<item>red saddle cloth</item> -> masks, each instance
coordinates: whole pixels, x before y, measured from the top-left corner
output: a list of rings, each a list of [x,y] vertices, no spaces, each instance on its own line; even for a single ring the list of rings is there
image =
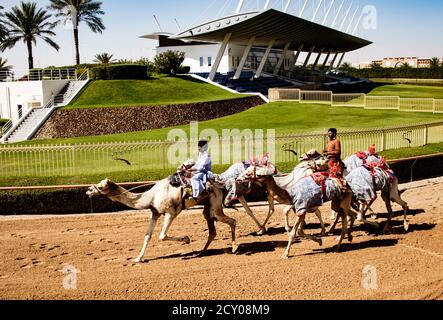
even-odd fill
[[[326,202],[326,197],[327,199],[326,192],[326,181],[329,177],[329,173],[327,172],[315,172],[317,173],[313,173],[311,176],[315,183],[321,187],[324,201]]]

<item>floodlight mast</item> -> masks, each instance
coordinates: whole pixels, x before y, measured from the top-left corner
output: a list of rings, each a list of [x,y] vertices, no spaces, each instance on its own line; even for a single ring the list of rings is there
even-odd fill
[[[239,14],[240,13],[244,3],[244,0],[239,0],[239,3],[235,12],[237,14]]]
[[[154,18],[156,22],[159,32],[163,32],[163,31],[156,16],[154,14]]]
[[[345,0],[343,0],[341,5],[340,6],[338,11],[332,24],[331,28],[334,28],[334,26],[343,7]]]
[[[332,8],[335,2],[335,0],[332,0],[329,8],[324,19],[322,23],[324,25],[326,22],[328,18]]]
[[[309,0],[305,0],[304,4],[300,13],[299,16],[301,18],[306,8],[308,1]]]
[[[288,0],[286,5],[284,9],[284,13],[287,13],[292,0]]]

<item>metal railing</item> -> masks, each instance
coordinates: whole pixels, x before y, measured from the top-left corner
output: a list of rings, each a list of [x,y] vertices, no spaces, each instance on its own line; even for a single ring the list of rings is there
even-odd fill
[[[28,72],[23,72],[25,75],[18,77],[15,74],[13,70],[0,71],[0,81],[31,81],[54,80],[79,80],[78,78],[77,72],[75,68],[62,69],[35,69]]]
[[[293,101],[301,103],[310,103],[330,105],[334,107],[358,107],[367,109],[390,110],[395,110],[405,112],[416,112],[439,113],[443,113],[443,99],[421,98],[405,98],[397,96],[374,96],[361,93],[336,94],[331,91],[309,91],[297,89],[283,88],[273,88],[269,90],[269,97],[270,101]]]
[[[167,170],[174,171],[178,165],[190,157],[195,158],[199,155],[195,153],[188,154],[189,150],[195,151],[196,141],[169,142],[165,141],[143,141],[137,142],[60,145],[19,146],[9,145],[0,147],[0,177],[25,177],[60,176],[98,174],[108,175],[114,172],[152,171]],[[311,149],[323,150],[328,140],[327,135],[323,133],[278,136],[273,138],[242,137],[225,139],[211,139],[210,144],[210,153],[214,165],[228,165],[267,152],[271,153],[272,159],[277,165],[294,164],[298,161],[295,155],[284,150],[291,149],[301,154]],[[375,143],[379,151],[409,147],[416,147],[443,141],[443,121],[411,126],[402,126],[365,130],[352,130],[340,133],[340,139],[342,143],[343,157],[351,155],[360,150],[366,150],[371,144]]]

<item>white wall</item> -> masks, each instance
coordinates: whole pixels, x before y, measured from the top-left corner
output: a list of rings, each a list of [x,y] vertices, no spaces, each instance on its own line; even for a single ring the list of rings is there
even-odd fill
[[[53,95],[57,95],[69,82],[69,80],[53,80],[47,81],[49,80],[44,80],[42,85],[43,89],[43,100],[45,105],[50,99],[51,99]]]
[[[220,43],[215,45],[205,45],[189,46],[167,47],[157,47],[157,53],[162,53],[169,50],[176,51],[180,51],[185,53],[185,60],[183,64],[184,66],[188,66],[192,69],[190,71],[194,73],[203,72],[210,72],[212,67],[208,63],[208,57],[211,57],[212,63],[214,63],[220,48]],[[224,73],[228,72],[229,70],[227,51],[226,51],[219,66],[218,71]],[[200,57],[203,57],[203,67],[200,66]]]
[[[0,82],[0,116],[3,118],[12,120],[14,124],[19,120],[18,106],[22,105],[22,115],[26,114],[32,106],[37,107],[43,107],[51,98],[53,94],[56,95],[70,81],[66,80],[52,80],[50,81],[27,81],[5,82]]]

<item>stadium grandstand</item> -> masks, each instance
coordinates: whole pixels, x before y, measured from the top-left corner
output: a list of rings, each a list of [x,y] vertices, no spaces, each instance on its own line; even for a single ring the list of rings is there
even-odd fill
[[[234,12],[190,27],[186,30],[180,30],[177,34],[162,31],[158,23],[159,32],[148,34],[141,37],[158,41],[157,54],[170,50],[184,51],[186,58],[184,64],[190,67],[193,74],[240,92],[259,92],[267,95],[268,89],[275,87],[298,87],[306,89],[315,89],[340,84],[355,84],[366,80],[354,78],[336,71],[343,61],[345,54],[367,46],[372,42],[355,36],[356,31],[362,17],[349,1],[343,0],[338,1],[302,0],[295,10],[290,10],[296,1],[285,0],[285,6],[278,9],[270,6],[271,1],[267,0],[264,6],[255,10],[244,10],[245,0],[240,0]]]

